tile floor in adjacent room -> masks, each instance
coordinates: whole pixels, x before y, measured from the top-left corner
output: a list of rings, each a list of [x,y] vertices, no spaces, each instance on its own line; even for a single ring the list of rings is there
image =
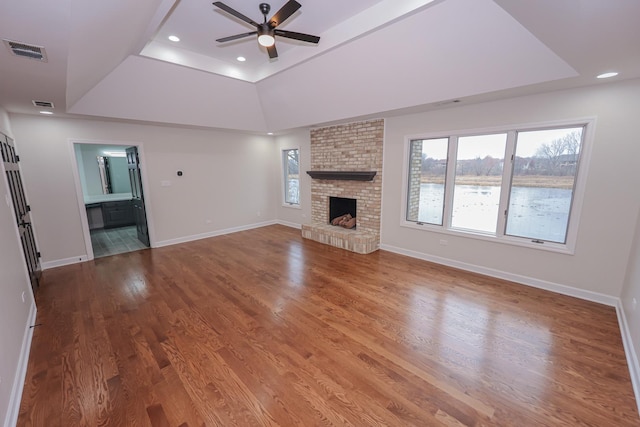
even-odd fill
[[[103,257],[117,254],[149,248],[137,239],[136,226],[128,226],[119,228],[107,229],[97,229],[91,230],[91,240],[95,258]]]

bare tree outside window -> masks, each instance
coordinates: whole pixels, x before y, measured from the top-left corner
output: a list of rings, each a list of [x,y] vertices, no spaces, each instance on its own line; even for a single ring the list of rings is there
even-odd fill
[[[583,128],[569,128],[537,131],[519,132],[517,136],[513,176],[511,188],[505,234],[509,235],[559,243],[565,243],[573,196],[573,192],[576,176]]]
[[[284,175],[284,200],[286,204],[295,205],[299,205],[299,149],[288,149],[282,151],[283,155],[282,155]]]

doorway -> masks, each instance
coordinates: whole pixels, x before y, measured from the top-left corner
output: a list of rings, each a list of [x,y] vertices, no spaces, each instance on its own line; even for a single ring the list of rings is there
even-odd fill
[[[137,146],[105,144],[90,142],[74,142],[73,146],[76,162],[77,176],[76,185],[85,235],[85,243],[89,259],[146,249],[150,247],[147,218],[144,200],[143,182],[140,158]]]

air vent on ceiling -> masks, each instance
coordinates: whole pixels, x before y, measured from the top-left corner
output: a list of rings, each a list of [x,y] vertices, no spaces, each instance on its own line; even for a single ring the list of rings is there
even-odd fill
[[[32,100],[33,105],[37,107],[44,108],[54,108],[54,104],[53,103],[48,101],[44,101]]]
[[[44,62],[47,62],[46,50],[42,47],[14,41],[3,39],[4,42],[7,47],[15,56],[19,56],[37,60]]]

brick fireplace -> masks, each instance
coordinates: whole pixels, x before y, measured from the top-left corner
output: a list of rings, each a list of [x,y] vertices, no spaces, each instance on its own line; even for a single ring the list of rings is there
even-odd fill
[[[384,130],[384,119],[360,122],[311,130],[311,171],[328,171],[339,172],[336,177],[331,176],[327,179],[312,179],[311,188],[312,205],[311,210],[312,223],[303,225],[302,230],[303,237],[359,253],[371,253],[379,248],[381,203],[383,134]],[[351,230],[329,225],[330,215],[329,203],[330,197],[348,198],[357,200],[356,216],[357,224],[356,229]],[[364,172],[376,172],[372,180],[361,180]]]

